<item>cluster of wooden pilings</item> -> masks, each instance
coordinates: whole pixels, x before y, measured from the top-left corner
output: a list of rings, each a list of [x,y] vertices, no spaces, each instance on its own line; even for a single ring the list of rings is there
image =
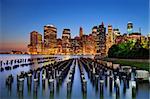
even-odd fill
[[[39,58],[26,58],[14,59],[2,61],[0,61],[0,70],[2,73],[5,69],[7,71],[10,70],[15,69],[19,67],[30,66],[36,63],[38,64],[48,62],[54,61],[56,57],[43,57]]]
[[[33,93],[35,97],[37,96],[38,88],[40,84],[40,82],[42,82],[42,89],[44,90],[46,86],[45,85],[47,82],[49,86],[50,95],[51,93],[52,97],[54,95],[55,83],[57,84],[61,84],[67,75],[70,69],[73,59],[68,59],[70,60],[61,61],[56,63],[56,62],[53,64],[48,64],[45,66],[40,67],[35,70],[31,70],[27,72],[21,71],[23,72],[20,72],[17,76],[17,88],[18,96],[23,96],[24,90],[24,84],[27,83],[29,93],[30,91],[31,93],[31,88],[33,88]],[[11,86],[13,82],[13,78],[15,78],[11,75],[6,78],[6,84],[7,86]],[[70,70],[74,73],[74,69]],[[28,82],[25,82],[25,78],[26,80]],[[42,81],[40,81],[41,79]]]
[[[85,78],[85,75],[83,69],[82,64],[80,60],[78,60],[78,64],[80,72],[81,85],[82,91],[83,93],[87,93],[87,82]]]
[[[86,72],[88,76],[88,77],[98,93],[98,91],[100,92],[100,96],[103,97],[105,92],[104,87],[108,87],[110,94],[114,91],[116,95],[116,99],[120,97],[121,88],[120,86],[122,82],[123,84],[123,92],[126,93],[126,89],[129,89],[131,86],[132,92],[132,97],[135,98],[136,96],[138,86],[137,82],[135,78],[136,72],[136,68],[131,68],[131,72],[130,70],[123,69],[119,64],[114,64],[111,62],[102,62],[104,61],[98,62],[89,58],[80,58],[74,59],[74,58],[67,60],[51,63],[50,61],[54,60],[56,58],[48,57],[44,57],[46,58],[26,59],[22,60],[23,62],[18,61],[20,62],[19,66],[22,66],[23,64],[30,65],[34,64],[36,60],[37,64],[46,63],[48,64],[42,64],[42,66],[32,70],[31,68],[28,72],[21,71],[17,76],[17,91],[19,96],[22,96],[24,92],[24,84],[27,84],[28,90],[30,93],[32,89],[35,97],[37,97],[38,89],[39,86],[41,82],[42,84],[42,89],[45,90],[46,84],[47,82],[49,86],[50,95],[52,96],[54,95],[55,85],[59,90],[59,88],[67,77],[66,84],[67,93],[67,97],[71,97],[71,93],[73,81],[76,79],[74,79],[75,69],[78,62],[78,64],[79,69],[80,73],[81,85],[81,89],[84,95],[86,96],[88,90],[87,87],[88,84],[85,75]],[[6,79],[6,86],[10,89],[14,80],[14,79],[13,75],[9,75]],[[11,68],[13,67],[15,66],[11,66]]]
[[[135,78],[135,77],[134,75],[132,79],[131,78],[131,72],[125,72],[121,71],[120,69],[120,65],[118,64],[112,64],[112,67],[108,66],[110,65],[99,63],[101,62],[98,62],[89,58],[81,58],[80,60],[85,69],[88,74],[88,76],[93,84],[94,88],[95,86],[97,91],[99,88],[100,96],[104,97],[103,96],[104,92],[104,84],[107,87],[109,83],[109,90],[111,94],[114,89],[115,89],[116,93],[116,98],[119,98],[120,96],[120,85],[123,80],[123,86],[124,84],[123,89],[124,93],[125,93],[127,88],[129,88],[129,81],[133,82],[132,83],[131,88],[132,86],[132,97],[135,97],[136,95],[136,90],[137,86],[136,86],[137,84]],[[133,72],[132,73],[135,75],[134,68],[133,67]]]
[[[67,83],[67,99],[71,99],[72,86],[74,78],[75,71],[76,63],[76,59],[75,59],[73,64],[72,65],[70,70],[68,74]]]

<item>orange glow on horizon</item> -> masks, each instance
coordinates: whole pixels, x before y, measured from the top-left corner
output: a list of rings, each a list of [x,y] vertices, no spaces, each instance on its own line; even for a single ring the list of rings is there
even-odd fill
[[[1,42],[3,43],[0,42],[1,47],[0,45],[0,51],[10,51],[14,50],[23,51],[27,51],[27,46],[25,45],[28,45],[24,42]]]

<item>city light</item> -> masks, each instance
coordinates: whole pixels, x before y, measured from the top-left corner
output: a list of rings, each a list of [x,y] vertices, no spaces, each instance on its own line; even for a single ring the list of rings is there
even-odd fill
[[[108,29],[106,33],[106,26],[105,28],[103,21],[102,24],[97,26],[93,26],[91,33],[87,35],[88,34],[84,34],[84,30],[81,26],[79,29],[79,35],[78,35],[73,38],[71,36],[71,29],[67,29],[65,28],[62,32],[62,38],[57,38],[57,28],[53,25],[45,25],[44,28],[44,38],[42,41],[42,35],[40,34],[36,31],[32,31],[30,34],[30,43],[28,46],[28,53],[31,54],[41,54],[60,55],[99,55],[100,58],[108,56],[108,52],[111,47],[116,44],[118,45],[119,44],[124,43],[128,41],[133,41],[134,43],[139,40],[141,44],[143,47],[144,48],[148,49],[149,47],[148,45],[150,38],[149,36],[143,36],[141,33],[141,29],[139,29],[139,32],[134,32],[133,30],[133,23],[129,22],[127,24],[127,33],[121,34],[118,28],[113,28],[113,26],[112,25],[108,25],[107,29]],[[131,30],[132,28],[132,31],[129,30]]]

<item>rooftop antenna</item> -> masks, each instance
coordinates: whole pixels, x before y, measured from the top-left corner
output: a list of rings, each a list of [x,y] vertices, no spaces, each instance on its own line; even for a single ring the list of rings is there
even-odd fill
[[[139,28],[139,33],[141,33],[141,28]]]

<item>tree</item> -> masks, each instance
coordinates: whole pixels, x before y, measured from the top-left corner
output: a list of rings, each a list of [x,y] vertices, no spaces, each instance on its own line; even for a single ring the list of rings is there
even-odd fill
[[[140,42],[140,40],[135,41],[137,42],[130,41],[124,42],[120,44],[116,45],[114,45],[109,49],[108,53],[108,57],[115,58],[148,58],[149,56],[149,49],[143,48]]]
[[[111,49],[110,47],[108,53],[108,57],[116,57],[117,53],[119,49],[118,45],[112,45]]]

